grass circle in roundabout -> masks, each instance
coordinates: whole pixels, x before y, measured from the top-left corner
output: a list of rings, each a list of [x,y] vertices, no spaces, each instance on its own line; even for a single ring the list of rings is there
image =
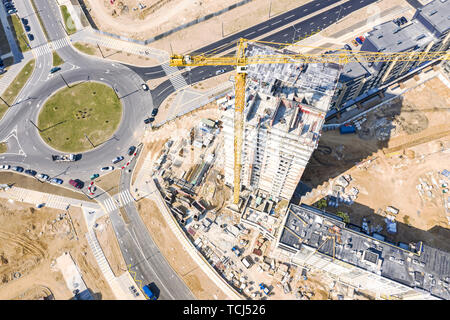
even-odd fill
[[[90,150],[108,140],[113,134],[117,128],[120,122],[122,114],[122,105],[116,94],[112,88],[104,84],[93,82],[84,82],[70,85],[70,88],[66,87],[58,91],[47,100],[39,113],[37,127],[42,138],[47,144],[53,148],[63,152],[81,152]]]

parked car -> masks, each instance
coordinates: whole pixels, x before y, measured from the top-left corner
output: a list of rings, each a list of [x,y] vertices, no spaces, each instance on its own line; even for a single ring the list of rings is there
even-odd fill
[[[344,47],[345,50],[352,50],[351,46],[347,44],[345,44]]]
[[[83,188],[84,184],[83,182],[78,179],[72,180],[74,179],[70,179],[69,181],[69,185],[70,184],[76,188],[81,189]]]
[[[30,32],[31,30],[30,26],[26,25],[24,27],[26,32]]]
[[[26,171],[25,169],[25,173],[31,176],[35,176],[37,173],[36,171],[31,169],[27,169]]]
[[[403,15],[399,20],[401,24],[404,24],[408,22],[408,21]]]
[[[21,20],[24,25],[28,25],[28,20],[25,18],[21,18]]]
[[[151,117],[155,117],[157,115],[158,111],[157,107],[156,109],[155,107],[152,111],[151,115],[153,116]]]
[[[34,38],[33,34],[29,33],[27,35],[30,41],[33,41],[34,39]]]
[[[216,75],[217,75],[221,74],[225,72],[225,69],[220,69],[216,71]]]
[[[23,172],[25,170],[21,167],[19,166],[16,166],[12,167],[12,170],[19,172]]]
[[[63,182],[63,180],[58,178],[53,178],[49,181],[52,183],[57,184],[62,184]]]
[[[364,42],[365,41],[365,37],[363,36],[359,36],[359,40],[360,38],[361,42]]]
[[[358,46],[358,42],[356,40],[352,40],[352,44],[356,47]]]
[[[115,164],[123,160],[124,158],[123,156],[119,156],[117,157],[111,161],[113,162],[111,163]]]
[[[47,174],[41,173],[37,175],[37,178],[43,180],[48,180],[49,178],[49,176]]]
[[[40,208],[41,208],[45,206],[45,203],[40,203],[42,204],[39,204],[35,207]]]
[[[396,18],[398,19],[394,19],[393,22],[398,25],[396,26],[400,26],[401,24],[401,23],[400,19]]]
[[[148,91],[149,89],[149,88],[146,84],[142,84],[142,87],[144,91]]]
[[[91,175],[90,179],[93,180],[99,177],[99,175],[100,174],[96,173],[92,175]]]
[[[12,14],[17,13],[17,11],[14,7],[14,9],[11,9],[6,12],[11,15]]]
[[[99,170],[104,171],[110,171],[114,170],[114,167],[112,166],[106,166],[108,167],[103,167]]]
[[[134,146],[130,146],[128,150],[128,154],[129,156],[133,155],[136,149],[136,147]]]
[[[358,44],[362,44],[362,42],[360,38],[358,37],[356,37],[355,40]]]
[[[10,169],[10,165],[0,165],[0,169],[6,170]]]
[[[60,68],[62,67],[53,67],[50,71],[51,75],[52,74],[62,69]]]
[[[147,124],[148,124],[154,121],[154,117],[149,117],[151,118],[144,119],[144,123]]]

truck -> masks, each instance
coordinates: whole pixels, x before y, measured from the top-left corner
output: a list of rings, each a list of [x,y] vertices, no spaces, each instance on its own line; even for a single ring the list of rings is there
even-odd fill
[[[52,160],[55,161],[75,161],[77,160],[77,156],[74,154],[69,154],[65,155],[52,155]]]
[[[153,293],[148,286],[149,285],[144,285],[142,289],[143,289],[145,295],[148,299],[149,300],[155,300],[157,299],[155,295]]]
[[[345,126],[340,126],[339,129],[341,134],[346,134],[355,133],[356,131],[355,126],[351,125],[343,125]]]

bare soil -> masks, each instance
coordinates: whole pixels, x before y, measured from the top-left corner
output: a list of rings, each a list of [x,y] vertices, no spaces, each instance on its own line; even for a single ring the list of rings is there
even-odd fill
[[[87,286],[98,299],[113,299],[114,297],[110,289],[98,268],[95,259],[88,246],[87,241],[84,235],[87,230],[80,209],[71,207],[68,212],[73,222],[74,230],[67,216],[59,220],[59,215],[65,211],[47,208],[36,209],[26,204],[1,200],[0,205],[0,256],[1,260],[0,267],[0,299],[38,299],[51,295],[58,300],[70,299],[73,295],[67,287],[61,273],[54,267],[55,259],[68,250],[80,269],[83,278]]]
[[[98,178],[96,180],[95,184],[102,189],[107,192],[112,196],[118,193],[119,191],[119,186],[121,171],[122,170],[118,169],[104,175],[102,175]]]
[[[155,66],[161,63],[157,60],[152,58],[146,57],[140,55],[136,55],[126,52],[122,51],[118,51],[107,47],[94,45],[90,43],[80,41],[76,43],[78,43],[84,47],[83,52],[87,54],[93,55],[98,57],[123,63],[133,65],[137,65],[143,67]]]
[[[95,229],[97,238],[104,254],[115,276],[118,277],[122,274],[127,271],[127,268],[122,254],[112,225],[108,216],[104,216],[95,221],[98,223],[98,227]]]
[[[340,135],[338,131],[323,132],[319,145],[305,171],[302,181],[318,189],[327,189],[330,181],[342,174],[350,174],[353,180],[347,190],[354,186],[359,189],[359,194],[353,205],[341,205],[337,208],[326,207],[331,212],[342,211],[348,213],[352,224],[361,225],[363,217],[370,220],[372,226],[381,225],[385,231],[385,218],[380,210],[385,210],[387,206],[392,206],[400,210],[396,217],[397,225],[397,234],[382,232],[390,241],[416,242],[422,240],[429,245],[450,251],[448,222],[443,204],[444,196],[439,187],[432,184],[432,176],[437,182],[444,177],[437,173],[450,166],[448,151],[450,147],[450,138],[447,121],[450,102],[450,89],[445,86],[439,78],[435,77],[404,94],[402,101],[380,108],[366,116],[367,120],[363,123],[358,135]],[[421,179],[433,186],[431,198],[420,194],[416,186],[421,183]],[[383,140],[380,132],[388,133],[387,139]],[[331,153],[322,152],[331,147]],[[386,152],[394,148],[396,152]]]

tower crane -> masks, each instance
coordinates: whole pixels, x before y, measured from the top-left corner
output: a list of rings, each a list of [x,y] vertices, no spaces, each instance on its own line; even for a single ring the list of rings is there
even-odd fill
[[[450,53],[446,51],[426,52],[394,52],[396,53],[362,51],[354,52],[346,50],[339,50],[324,54],[320,53],[309,54],[303,53],[284,52],[275,54],[246,56],[246,50],[249,43],[258,43],[281,47],[298,46],[294,44],[289,44],[250,40],[242,38],[237,41],[237,46],[236,51],[229,55],[215,55],[214,51],[210,53],[203,53],[191,55],[172,55],[169,62],[170,66],[182,67],[201,66],[236,66],[235,83],[235,100],[234,123],[234,187],[233,200],[234,204],[238,204],[241,186],[240,180],[241,170],[241,157],[243,138],[243,113],[245,105],[245,91],[247,71],[247,66],[253,64],[307,63],[334,63],[342,65],[351,62],[366,62],[371,63],[386,62],[409,61],[417,61],[450,60]],[[333,50],[334,49],[322,48],[323,49]]]

